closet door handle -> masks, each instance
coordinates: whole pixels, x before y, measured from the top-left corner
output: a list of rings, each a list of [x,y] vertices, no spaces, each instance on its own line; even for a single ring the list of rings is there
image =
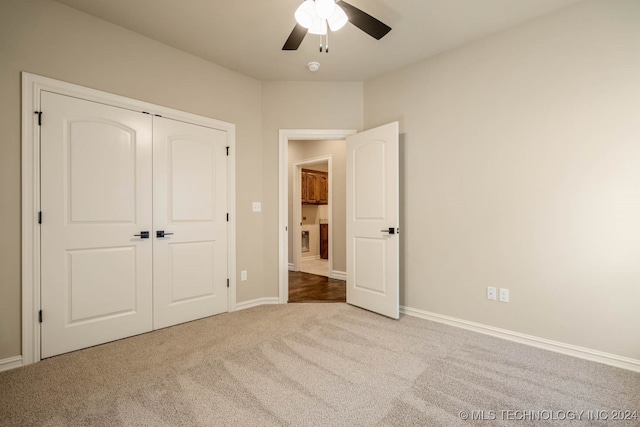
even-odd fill
[[[397,234],[396,233],[396,231],[394,227],[388,227],[390,228],[381,230],[381,232],[388,233],[391,235]]]
[[[175,233],[170,232],[166,232],[163,230],[157,230],[156,233],[156,237],[159,238],[164,238],[164,237],[169,235],[173,235]]]
[[[141,231],[140,234],[136,234],[133,236],[140,237],[142,239],[148,239],[149,237],[149,231]]]

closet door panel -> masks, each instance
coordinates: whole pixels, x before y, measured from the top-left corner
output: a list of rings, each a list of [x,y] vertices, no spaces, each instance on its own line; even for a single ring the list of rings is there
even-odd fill
[[[151,117],[144,114],[44,91],[40,100],[44,118],[41,128],[41,304],[43,315],[41,330],[41,357],[44,358],[149,331],[152,327],[152,241],[140,237],[142,231],[150,231],[152,224],[152,168]]]
[[[160,328],[228,311],[227,274],[227,132],[163,118],[154,117],[154,328]]]

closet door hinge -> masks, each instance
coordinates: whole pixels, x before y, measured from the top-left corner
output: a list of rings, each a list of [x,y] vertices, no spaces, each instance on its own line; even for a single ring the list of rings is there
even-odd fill
[[[226,217],[227,222],[229,222],[229,212],[228,214],[227,212]]]
[[[38,224],[42,224],[42,213],[40,210],[38,213]]]
[[[39,323],[42,323],[43,321],[43,314],[42,310],[39,310],[38,317]]]
[[[227,288],[231,287],[230,286],[230,280],[228,277],[227,282]]]
[[[38,125],[41,126],[42,124],[42,111],[36,111],[33,113],[38,115]]]
[[[226,155],[229,156],[229,151],[230,147],[228,146],[226,146]]]

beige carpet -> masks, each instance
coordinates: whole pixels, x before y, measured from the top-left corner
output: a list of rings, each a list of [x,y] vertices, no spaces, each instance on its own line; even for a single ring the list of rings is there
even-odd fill
[[[639,426],[639,421],[611,421],[613,410],[640,410],[640,374],[553,353],[411,317],[395,321],[343,304],[291,304],[278,306],[264,306],[209,318],[53,358],[27,367],[0,373],[0,425],[5,426],[307,426],[384,426],[417,425],[426,426],[583,425]],[[587,421],[597,416],[609,415],[608,421]],[[486,421],[463,420],[466,414]],[[570,422],[567,418],[577,418],[582,410],[582,420]]]

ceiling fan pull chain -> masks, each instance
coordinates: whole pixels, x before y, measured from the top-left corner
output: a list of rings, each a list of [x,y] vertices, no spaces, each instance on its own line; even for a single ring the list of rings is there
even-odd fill
[[[327,30],[327,34],[325,36],[325,53],[328,53],[329,51],[329,33]]]
[[[323,37],[324,36],[320,35],[320,41],[319,52],[322,52],[323,50]]]

